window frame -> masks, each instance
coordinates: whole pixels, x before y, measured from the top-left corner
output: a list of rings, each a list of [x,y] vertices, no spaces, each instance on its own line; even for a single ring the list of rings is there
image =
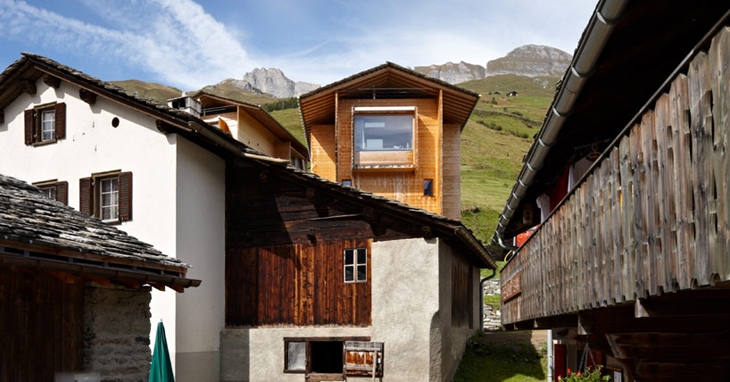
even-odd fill
[[[92,174],[90,177],[80,179],[80,211],[91,216],[97,217],[107,224],[119,224],[123,222],[132,220],[132,205],[133,207],[132,193],[133,185],[131,172],[123,172],[120,170]],[[116,195],[116,209],[117,213],[115,217],[104,219],[103,214],[104,208],[108,206],[103,206],[103,186],[105,181],[116,181],[117,186]]]
[[[366,336],[355,336],[351,337],[283,337],[284,347],[284,362],[283,373],[288,374],[313,374],[311,370],[312,364],[312,355],[311,342],[341,342],[343,350],[342,358],[343,356],[342,365],[343,369],[342,374],[345,375],[345,363],[344,356],[345,342],[350,341],[356,341],[367,342],[371,341],[371,338]],[[301,342],[305,343],[305,363],[304,370],[294,369],[288,369],[289,363],[288,344],[292,342]]]
[[[347,248],[343,249],[343,281],[345,284],[358,283],[366,283],[368,278],[367,265],[367,256],[368,258],[367,248],[361,247],[355,248]],[[352,263],[348,265],[347,257],[348,251],[352,251]],[[352,280],[348,280],[347,273],[348,267],[351,267],[352,271]],[[360,279],[359,274],[360,276],[359,268],[364,266],[364,278]],[[364,251],[364,262],[360,263],[360,251]]]
[[[34,106],[32,109],[26,109],[24,113],[25,133],[25,144],[29,146],[40,146],[55,143],[61,139],[65,139],[66,131],[66,104],[61,102],[54,102]],[[45,121],[44,116],[50,113],[54,114],[52,121]],[[47,139],[43,138],[45,132],[49,132],[52,136]]]
[[[45,195],[51,199],[62,203],[68,206],[68,182],[64,181],[59,181],[56,179],[31,183],[36,187],[40,189]],[[49,191],[53,193],[53,197],[47,194]]]
[[[357,170],[378,169],[413,169],[417,166],[418,128],[418,111],[416,106],[353,106],[352,111],[351,130],[352,140],[351,145],[353,169]],[[358,133],[360,133],[358,119],[366,117],[377,117],[379,116],[385,117],[392,116],[407,116],[411,119],[410,142],[406,143],[407,148],[401,149],[386,148],[377,150],[364,150],[358,148]],[[363,130],[360,135],[363,140],[367,139]],[[362,141],[360,147],[366,143]]]

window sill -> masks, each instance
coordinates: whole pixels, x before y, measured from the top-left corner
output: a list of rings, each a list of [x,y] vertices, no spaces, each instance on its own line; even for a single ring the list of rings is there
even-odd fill
[[[357,164],[353,166],[353,171],[362,171],[366,172],[370,171],[375,172],[410,172],[415,171],[417,165],[411,164],[371,164],[365,165],[361,164]]]
[[[34,142],[30,145],[34,147],[40,146],[43,146],[57,143],[59,141],[56,139],[52,139],[54,140],[51,140],[35,142]]]

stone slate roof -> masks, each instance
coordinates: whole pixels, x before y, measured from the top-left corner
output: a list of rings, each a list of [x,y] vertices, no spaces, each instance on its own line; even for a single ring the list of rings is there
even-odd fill
[[[140,262],[178,268],[183,272],[190,266],[177,259],[166,256],[151,246],[98,219],[84,214],[64,204],[48,198],[37,188],[17,179],[0,174],[0,245],[11,246],[16,243],[24,247],[43,248],[55,253],[78,253],[80,257],[91,255],[100,255],[112,262],[131,264]]]

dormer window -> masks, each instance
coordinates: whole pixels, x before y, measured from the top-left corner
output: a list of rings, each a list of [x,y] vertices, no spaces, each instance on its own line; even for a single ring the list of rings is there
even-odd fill
[[[415,165],[414,160],[416,113],[416,108],[412,106],[397,106],[395,107],[354,107],[354,126],[353,143],[356,168],[365,168],[404,167],[411,168]]]

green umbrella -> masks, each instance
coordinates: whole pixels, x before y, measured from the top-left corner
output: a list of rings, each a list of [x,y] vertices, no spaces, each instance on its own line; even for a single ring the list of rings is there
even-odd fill
[[[148,382],[174,382],[174,377],[167,344],[164,326],[161,320],[158,324],[154,349],[152,357],[151,367]]]

